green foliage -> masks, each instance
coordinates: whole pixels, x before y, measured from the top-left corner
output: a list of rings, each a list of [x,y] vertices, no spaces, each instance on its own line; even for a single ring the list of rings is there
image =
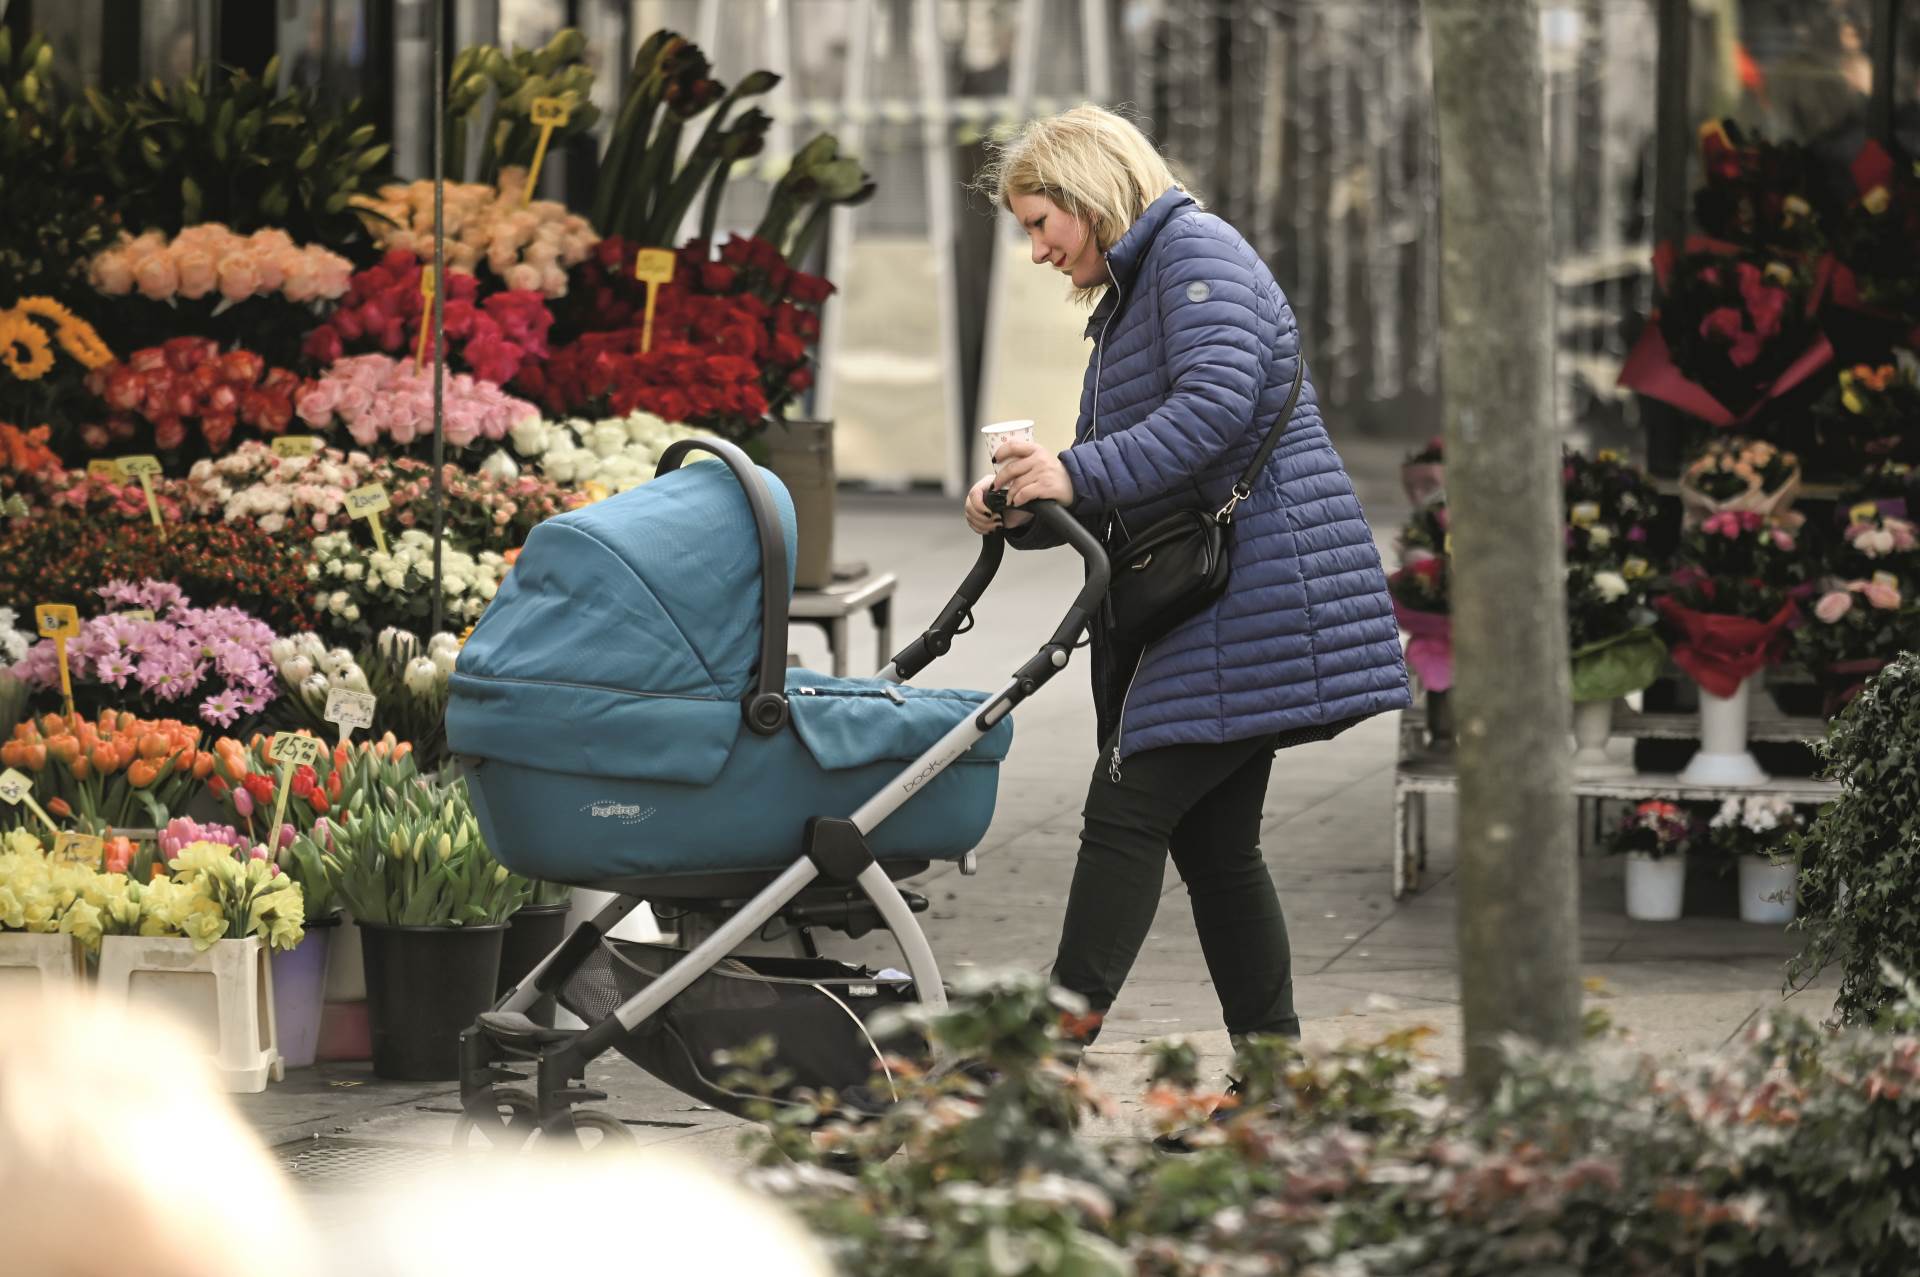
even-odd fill
[[[496,184],[502,166],[530,167],[542,132],[531,120],[534,99],[557,98],[569,112],[568,124],[554,129],[549,142],[549,156],[570,139],[590,132],[600,119],[600,110],[589,102],[594,76],[583,60],[587,41],[579,29],[565,28],[540,50],[514,49],[510,54],[496,46],[475,46],[460,50],[451,67],[446,115],[446,155],[449,179]],[[470,170],[468,137],[476,127],[482,140],[480,153]]]
[[[7,210],[0,220],[0,307],[9,306],[21,296],[47,295],[71,304],[90,295],[85,283],[88,258],[110,242],[116,222],[109,206],[67,178],[75,158],[67,124],[73,111],[63,91],[52,47],[38,34],[16,48],[9,32],[0,29],[0,208]]]
[[[1904,970],[1920,970],[1920,656],[1909,652],[1890,663],[1833,722],[1819,750],[1827,776],[1842,783],[1843,791],[1789,847],[1802,855],[1801,894],[1809,903],[1793,926],[1807,935],[1806,947],[1788,968],[1792,980],[1809,978],[1834,962],[1842,969],[1836,1011],[1846,1023],[1870,1023],[1890,1004],[1891,992],[1881,979],[1881,963],[1890,962]]]
[[[349,254],[368,242],[367,230],[353,202],[377,177],[391,145],[376,141],[376,125],[364,121],[358,100],[339,113],[321,104],[312,87],[276,90],[277,58],[256,78],[241,69],[202,67],[193,77],[171,85],[159,81],[120,92],[87,91],[87,109],[73,115],[74,142],[80,162],[71,179],[125,211],[130,230],[159,229],[171,235],[191,224],[220,221],[241,234],[272,226],[284,230],[298,243],[316,243]]]
[[[946,1013],[916,1017],[937,1043],[972,1062],[907,1082],[905,1099],[879,1120],[842,1122],[828,1096],[813,1115],[762,1135],[757,1185],[787,1200],[824,1239],[848,1277],[916,1272],[1043,1277],[1094,1275],[1369,1274],[1589,1274],[1906,1273],[1920,1235],[1920,1176],[1915,1176],[1915,1131],[1920,1128],[1920,988],[1891,988],[1883,1032],[1830,1032],[1788,1013],[1770,1015],[1722,1055],[1672,1067],[1614,1048],[1587,1055],[1534,1054],[1513,1046],[1506,1082],[1483,1108],[1470,1107],[1418,1053],[1419,1033],[1313,1053],[1283,1039],[1252,1039],[1238,1054],[1241,1106],[1190,1135],[1188,1156],[1163,1156],[1141,1137],[1077,1138],[1055,1119],[1102,1103],[1057,1055],[1061,1011],[1035,975],[976,980]],[[1193,1050],[1175,1042],[1154,1047],[1156,1083],[1148,1098],[1163,1127],[1187,1126],[1224,1097],[1196,1094]],[[734,1061],[765,1064],[764,1050]]]

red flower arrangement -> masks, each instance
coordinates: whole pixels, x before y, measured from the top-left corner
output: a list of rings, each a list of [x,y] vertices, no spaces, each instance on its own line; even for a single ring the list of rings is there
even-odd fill
[[[680,248],[675,279],[658,290],[651,350],[641,353],[645,289],[632,279],[635,248],[614,237],[601,241],[569,295],[580,299],[567,318],[582,334],[557,350],[544,369],[523,368],[519,388],[557,414],[622,415],[640,408],[670,421],[712,426],[737,437],[751,432],[764,417],[813,384],[809,352],[821,333],[817,308],[835,291],[828,281],[790,268],[771,243],[735,236],[712,261],[705,242],[695,240]]]
[[[86,386],[114,411],[107,424],[83,426],[80,436],[88,449],[97,452],[135,440],[141,420],[151,424],[155,448],[175,452],[189,442],[189,424],[196,424],[208,452],[218,453],[232,443],[237,427],[244,424],[270,436],[284,433],[293,417],[293,399],[302,384],[298,375],[287,369],[268,368],[262,356],[242,348],[222,353],[215,341],[196,337],[174,337],[161,345],[137,350],[125,361],[106,365],[89,373]]]
[[[442,320],[450,358],[456,367],[504,388],[526,369],[538,369],[549,356],[548,334],[555,320],[543,293],[536,290],[505,290],[480,299],[478,278],[465,272],[449,272]],[[420,291],[423,263],[408,251],[389,251],[379,264],[353,275],[346,295],[330,319],[307,334],[302,353],[321,364],[330,364],[349,352],[411,355],[416,349],[428,306]]]
[[[1679,408],[1717,427],[1730,427],[1751,420],[1769,402],[1790,391],[1831,360],[1834,351],[1825,336],[1816,331],[1811,318],[1825,290],[1830,264],[1826,259],[1812,269],[1796,261],[1743,252],[1718,241],[1693,238],[1681,253],[1668,243],[1657,247],[1653,263],[1663,299],[1652,323],[1648,323],[1622,371],[1619,384]]]
[[[1747,677],[1778,659],[1788,626],[1796,615],[1795,594],[1801,594],[1805,565],[1791,521],[1771,522],[1758,512],[1723,510],[1708,517],[1699,527],[1684,534],[1676,555],[1676,565],[1655,605],[1673,631],[1673,661],[1708,692],[1730,698]]]
[[[1709,122],[1700,129],[1700,148],[1705,181],[1694,197],[1694,216],[1701,229],[1716,239],[1756,249],[1799,254],[1819,251],[1822,220],[1811,195],[1815,187],[1805,146],[1772,143],[1729,120]]]
[[[1898,161],[1878,142],[1869,140],[1852,162],[1851,171],[1857,194],[1837,224],[1833,237],[1839,264],[1834,271],[1833,292],[1836,305],[1891,315],[1911,316],[1920,299],[1920,264],[1916,264],[1915,243],[1920,241],[1920,164]]]

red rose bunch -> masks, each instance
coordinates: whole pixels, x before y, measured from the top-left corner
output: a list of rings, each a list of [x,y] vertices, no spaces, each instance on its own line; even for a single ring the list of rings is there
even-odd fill
[[[87,387],[114,411],[107,423],[84,426],[80,434],[88,449],[99,452],[135,437],[140,420],[152,425],[154,446],[168,452],[187,444],[190,424],[196,423],[209,453],[220,453],[232,440],[237,427],[244,424],[266,434],[284,434],[293,416],[293,399],[303,383],[290,369],[270,368],[259,354],[239,348],[223,353],[212,339],[182,336],[134,352],[124,361],[105,365],[88,374]]]
[[[527,368],[537,369],[549,357],[548,334],[555,320],[541,291],[527,289],[505,290],[480,299],[477,277],[463,272],[449,272],[443,318],[450,356],[480,379],[505,387]],[[416,350],[428,307],[419,289],[424,265],[408,251],[389,251],[378,265],[354,274],[342,303],[327,321],[308,334],[302,353],[323,364],[331,364],[348,352],[410,354]]]
[[[658,290],[651,351],[640,353],[646,290],[632,277],[636,249],[615,236],[598,244],[570,295],[577,300],[568,317],[584,334],[557,350],[545,369],[524,369],[518,387],[557,414],[624,415],[638,408],[670,420],[744,431],[811,384],[810,351],[820,335],[819,307],[834,290],[826,280],[790,268],[771,243],[735,236],[712,261],[702,240],[681,247],[674,279]]]

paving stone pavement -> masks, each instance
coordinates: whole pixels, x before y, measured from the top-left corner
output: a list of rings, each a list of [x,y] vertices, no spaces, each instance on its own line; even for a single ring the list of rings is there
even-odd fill
[[[1449,802],[1434,805],[1431,867],[1423,892],[1396,903],[1390,893],[1391,774],[1396,724],[1390,717],[1279,755],[1264,810],[1263,845],[1287,911],[1295,958],[1296,992],[1308,1043],[1331,1043],[1421,1024],[1435,1030],[1427,1048],[1445,1062],[1459,1057],[1457,906]],[[946,971],[1004,963],[1044,970],[1051,962],[1077,846],[1079,808],[1094,760],[1092,713],[1082,659],[1017,713],[1015,746],[1002,774],[998,807],[972,878],[940,865],[912,885],[932,900],[923,924]],[[1795,947],[1782,931],[1718,917],[1692,917],[1674,924],[1637,923],[1624,918],[1620,863],[1591,856],[1582,864],[1581,943],[1586,975],[1601,985],[1590,997],[1648,1049],[1671,1054],[1719,1049],[1760,1011],[1779,1002],[1783,961]],[[1095,1132],[1118,1132],[1145,1122],[1136,1097],[1146,1068],[1140,1044],[1175,1033],[1193,1036],[1210,1065],[1224,1068],[1229,1052],[1206,966],[1176,877],[1169,872],[1153,933],[1090,1061],[1118,1109]],[[240,1097],[247,1118],[274,1144],[321,1134],[445,1144],[458,1102],[454,1087],[379,1082],[362,1066],[300,1070],[262,1096]],[[929,620],[962,577],[976,548],[951,502],[924,495],[846,495],[838,532],[840,554],[900,575],[894,618],[899,642]],[[970,632],[918,681],[964,687],[997,687],[1050,631],[1079,583],[1077,559],[1064,551],[1009,555]],[[599,1062],[593,1080],[640,1141],[737,1166],[742,1123],[702,1108],[615,1056]],[[1393,483],[1398,445],[1362,442],[1345,448],[1384,544],[1403,504]],[[885,966],[901,964],[887,941],[835,946],[833,954]],[[817,631],[796,629],[793,648],[810,667],[825,668],[826,648]],[[1830,1007],[1831,987],[1818,987],[1795,1000],[1812,1015]],[[855,673],[874,649],[863,620],[854,626]]]

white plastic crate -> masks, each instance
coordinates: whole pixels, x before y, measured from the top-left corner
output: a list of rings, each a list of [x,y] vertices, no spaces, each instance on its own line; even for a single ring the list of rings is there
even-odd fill
[[[271,966],[267,948],[259,938],[221,940],[204,952],[196,952],[191,941],[181,938],[110,936],[103,938],[98,992],[104,998],[118,998],[173,1017],[199,1036],[222,1083],[231,1092],[263,1092],[268,1081],[284,1078],[273,1008]]]

